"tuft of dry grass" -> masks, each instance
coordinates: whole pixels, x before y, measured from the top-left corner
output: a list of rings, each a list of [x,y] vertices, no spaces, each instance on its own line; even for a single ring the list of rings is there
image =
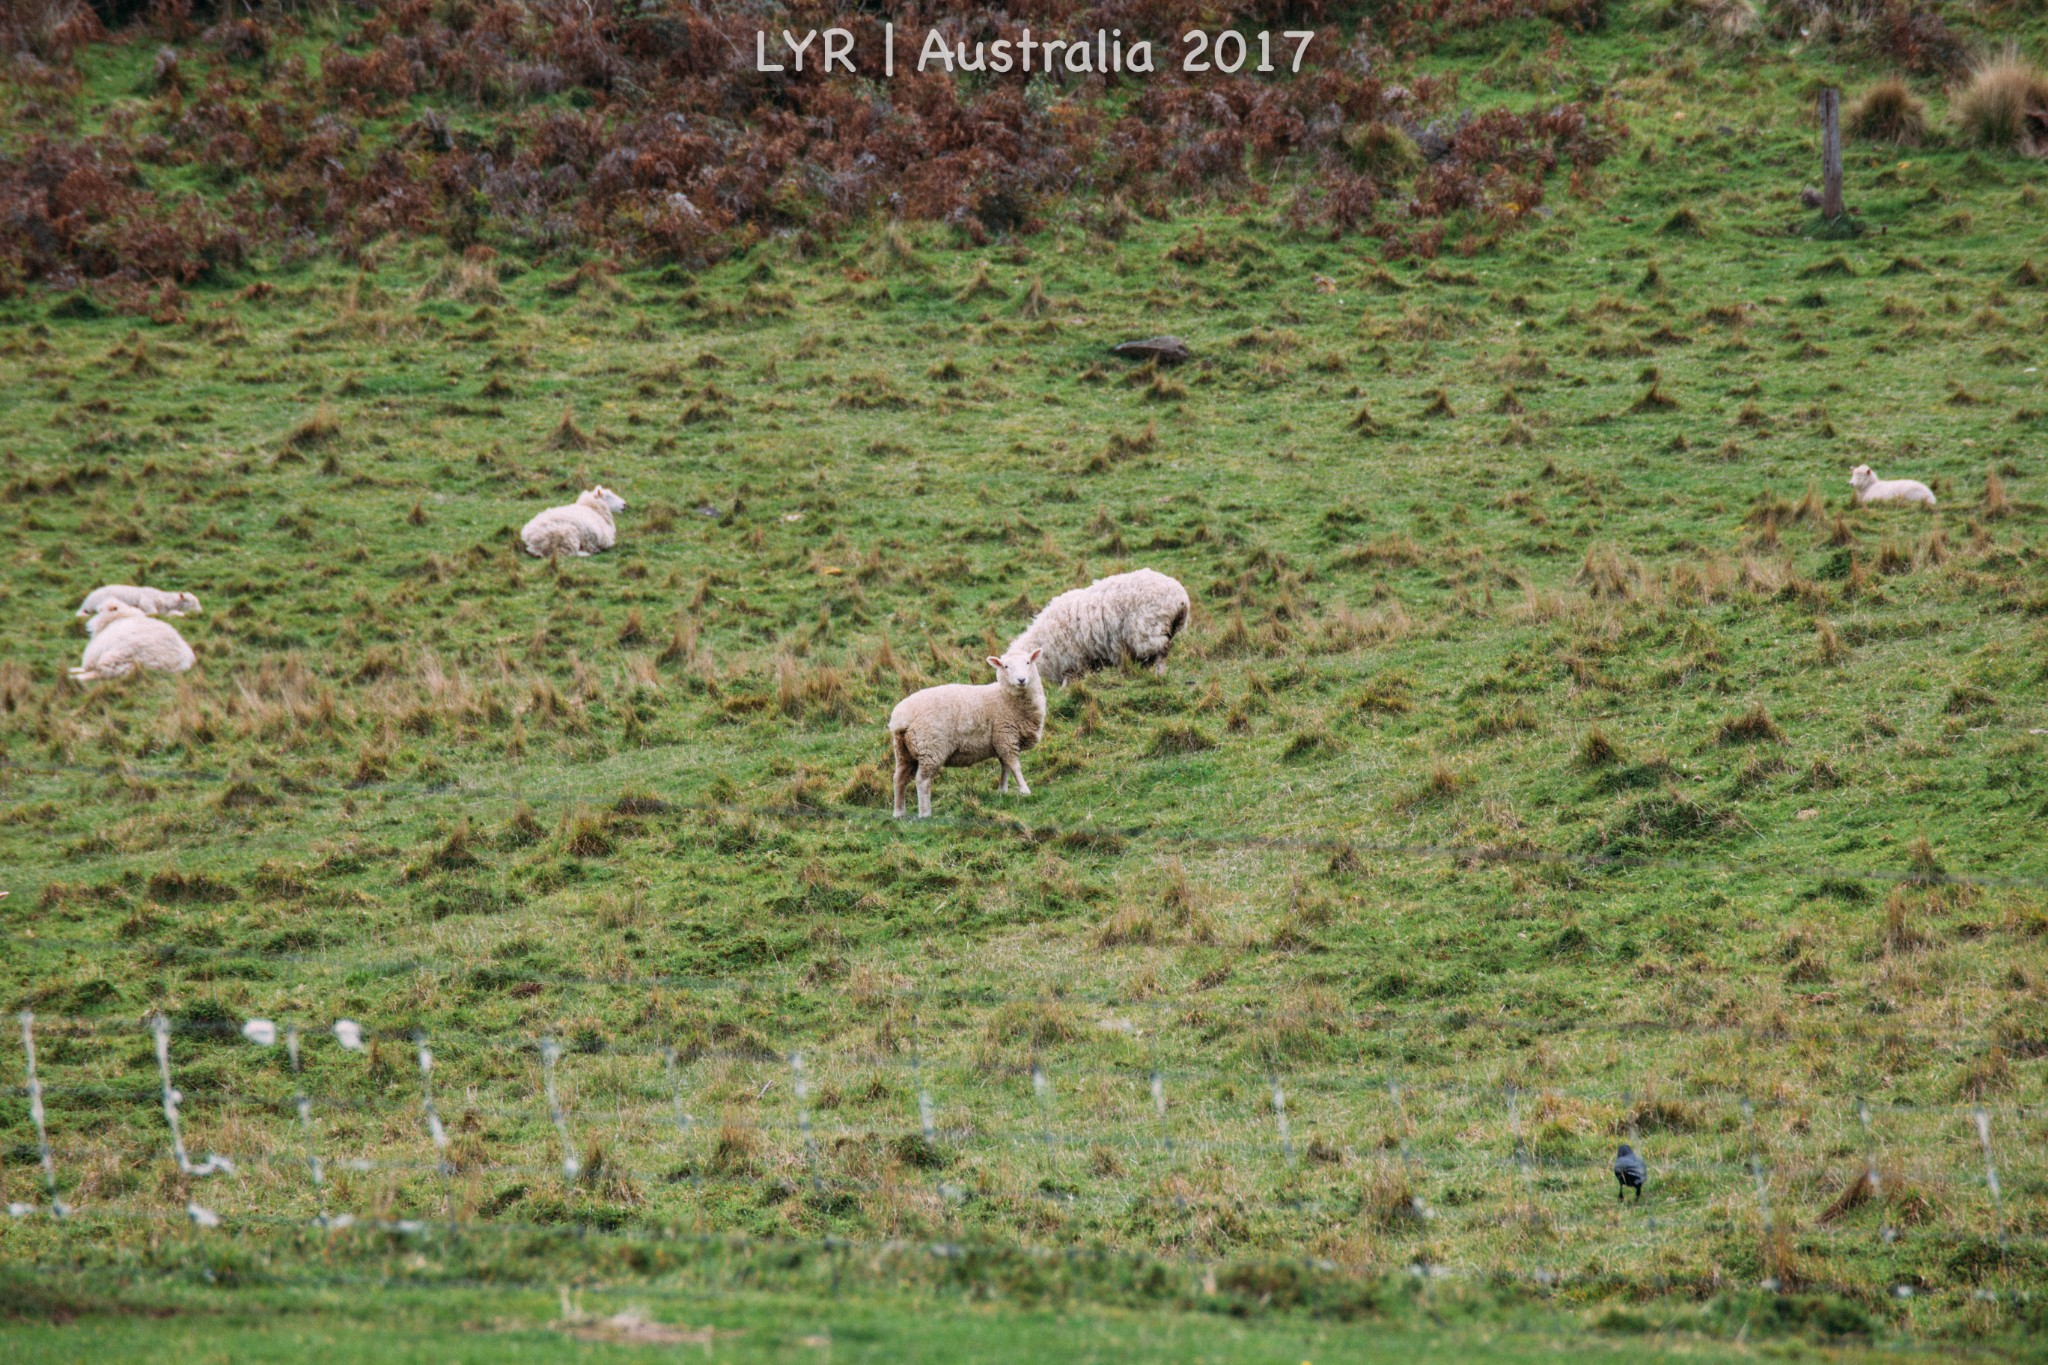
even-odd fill
[[[1619,761],[1621,755],[1618,747],[1597,724],[1586,735],[1580,747],[1579,762],[1586,767],[1604,767]]]
[[[341,434],[341,427],[332,409],[323,402],[314,412],[297,423],[285,437],[280,447],[285,451],[301,453],[322,447],[338,439]]]
[[[1631,406],[1629,410],[1630,414],[1640,414],[1678,410],[1681,404],[1667,393],[1659,382],[1652,380],[1649,387]]]
[[[574,811],[564,812],[560,827],[563,852],[572,857],[591,858],[608,856],[614,849],[603,816],[582,807]]]
[[[1761,702],[1740,715],[1725,720],[1717,729],[1716,742],[1723,745],[1765,743],[1784,743],[1785,735]]]
[[[1044,289],[1043,280],[1034,277],[1019,307],[1019,315],[1026,320],[1035,320],[1044,316],[1051,308],[1051,303]]]
[[[2011,508],[2004,482],[1996,469],[1987,471],[1981,514],[1986,520],[2002,518],[2010,514]]]
[[[1914,837],[1907,847],[1908,859],[1918,880],[1938,880],[1946,876],[1946,870],[1937,853],[1925,835],[1921,834]]]
[[[758,1127],[737,1116],[728,1115],[721,1123],[707,1166],[713,1174],[736,1176],[753,1176],[759,1174],[763,1143]]]
[[[1451,800],[1471,785],[1471,779],[1442,759],[1434,761],[1427,779],[1397,804],[1408,809]]]
[[[1964,85],[1952,96],[1951,111],[1965,139],[1975,145],[2031,156],[2048,156],[2048,76],[2014,44],[2009,44],[1997,55],[1975,63]]]
[[[1216,741],[1198,727],[1168,721],[1157,730],[1146,751],[1146,756],[1154,758],[1194,754],[1215,748]]]
[[[1845,662],[1849,656],[1849,651],[1833,623],[1823,618],[1817,618],[1815,622],[1817,651],[1820,662],[1826,665],[1835,666]]]
[[[1574,579],[1597,600],[1625,601],[1634,597],[1641,588],[1643,581],[1642,566],[1630,556],[1612,547],[1597,546],[1588,550]]]
[[[1360,1187],[1360,1219],[1379,1231],[1394,1231],[1419,1226],[1428,1213],[1402,1168],[1392,1162],[1380,1162],[1366,1177]]]
[[[1903,888],[1895,888],[1888,897],[1883,908],[1884,916],[1881,938],[1884,949],[1891,954],[1913,953],[1930,945],[1932,939],[1913,922],[1913,900]]]
[[[863,763],[858,765],[840,795],[841,802],[850,805],[870,806],[879,808],[889,806],[893,797],[889,777],[873,764]]]
[[[1198,895],[1180,859],[1168,858],[1163,865],[1164,882],[1137,895],[1120,906],[1097,930],[1096,942],[1099,947],[1146,946],[1176,942],[1203,944],[1214,942],[1218,926],[1211,915],[1199,904]]]
[[[462,259],[448,263],[420,289],[421,300],[445,300],[474,305],[499,305],[506,301],[499,277],[499,266],[494,254],[487,254],[490,248],[473,248]]]
[[[965,286],[955,295],[956,302],[968,302],[984,297],[1003,298],[1007,296],[1004,290],[991,279],[987,262],[977,262],[975,273]]]
[[[831,664],[819,663],[804,667],[787,654],[775,660],[775,692],[777,709],[782,715],[794,719],[806,717],[852,720],[858,713],[858,705],[853,693],[851,678],[845,670]]]
[[[1923,1222],[1933,1214],[1934,1208],[1929,1198],[1900,1172],[1880,1169],[1874,1170],[1866,1166],[1857,1170],[1847,1181],[1839,1194],[1815,1220],[1822,1224],[1833,1224],[1865,1206],[1880,1207],[1886,1211],[1887,1221],[1908,1225]]]
[[[1851,103],[1844,113],[1844,125],[1850,135],[1864,140],[1904,146],[1918,146],[1924,139],[1927,132],[1924,103],[1900,77],[1888,77],[1878,81]]]

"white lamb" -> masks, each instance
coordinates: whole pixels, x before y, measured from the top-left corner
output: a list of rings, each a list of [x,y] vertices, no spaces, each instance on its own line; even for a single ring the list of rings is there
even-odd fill
[[[1020,767],[1019,756],[1036,745],[1042,736],[1047,705],[1039,668],[1040,650],[1019,651],[1014,648],[1002,658],[987,658],[998,677],[986,685],[950,684],[923,689],[900,701],[892,711],[888,725],[894,761],[894,816],[905,816],[907,788],[915,777],[919,818],[931,816],[931,785],[942,768],[971,766],[995,757],[1002,767],[998,790],[1006,793],[1013,777],[1020,796],[1031,793]]]
[[[1028,628],[1011,642],[1009,650],[1036,649],[1043,653],[1042,671],[1048,681],[1060,684],[1092,670],[1115,666],[1128,657],[1162,672],[1172,641],[1189,620],[1190,597],[1183,585],[1175,579],[1147,568],[1100,579],[1084,588],[1070,590],[1053,598],[1036,616]]]
[[[1936,506],[1936,497],[1926,484],[1908,479],[1879,480],[1868,465],[1859,465],[1853,470],[1849,481],[1859,504],[1889,501],[1916,503],[1931,507]]]
[[[616,541],[615,514],[624,510],[627,504],[609,489],[598,484],[578,497],[575,503],[546,509],[529,520],[522,529],[521,538],[527,553],[536,557],[564,556],[585,557],[613,547]]]
[[[174,626],[116,599],[102,606],[91,625],[92,637],[85,648],[80,667],[70,670],[70,676],[80,683],[123,676],[137,669],[182,673],[194,666],[195,654]]]
[[[101,586],[89,594],[75,615],[86,619],[88,633],[97,630],[97,613],[108,601],[120,601],[152,616],[180,616],[200,613],[201,607],[198,598],[190,592],[179,592],[121,584]]]

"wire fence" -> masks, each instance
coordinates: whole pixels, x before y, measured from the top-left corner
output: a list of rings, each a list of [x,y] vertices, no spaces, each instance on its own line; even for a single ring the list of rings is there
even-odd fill
[[[1235,1065],[1207,1065],[1194,1056],[1161,1057],[1155,1039],[1176,1029],[1303,1021],[1304,1010],[1236,1004],[1213,1008],[1157,997],[904,988],[881,995],[874,1009],[898,1008],[914,1025],[933,1018],[959,1020],[949,1012],[965,1007],[1025,1006],[1046,1011],[1081,1005],[1142,1015],[1143,1023],[1121,1019],[1098,1021],[1099,1031],[1151,1043],[1144,1064],[1067,1063],[1060,1072],[1070,1079],[1127,1082],[1135,1078],[1180,1081],[1272,1074]],[[728,1048],[700,1042],[677,1044],[580,1037],[565,1048],[542,1033],[436,1026],[436,1039],[477,1049],[555,1049],[582,1058],[638,1059],[755,1065],[791,1055],[762,1045]],[[1539,1036],[1640,1041],[1661,1036],[1749,1038],[1755,1030],[1751,1023],[1700,1024],[1639,1019],[1550,1019],[1518,1025]],[[1319,1004],[1312,1017],[1324,1028],[1354,1026],[1376,1041],[1437,1037],[1440,1025],[1427,1019],[1401,1019]],[[1867,1110],[1887,1113],[2048,1112],[2048,1105],[1987,1097],[1949,1104],[1858,1097]],[[276,1023],[261,1019],[238,1023],[221,1019],[151,1017],[151,1030],[206,1039],[247,1038],[249,1029],[276,1031]],[[42,1037],[71,1040],[130,1035],[137,1026],[123,1019],[34,1015]],[[1539,1088],[1551,1096],[1623,1104],[1645,1097],[1639,1090],[1546,1081]],[[345,1018],[317,1030],[350,1039],[349,1048],[418,1038],[418,1032],[380,1030]],[[871,1047],[848,1054],[847,1061],[873,1071],[916,1072],[927,1063],[918,1057]],[[1327,1089],[1377,1091],[1379,1085],[1360,1067],[1309,1072]],[[1501,1086],[1410,1080],[1405,1087],[1413,1093],[1464,1095],[1499,1093]],[[1746,1096],[1735,1088],[1693,1085],[1685,1094],[1694,1101],[1733,1102]],[[1920,1038],[1976,1047],[1984,1041],[1984,1030],[1964,1024],[1947,1040],[1922,1029]],[[985,1062],[981,1069],[1028,1071],[1036,1056],[1029,1050]],[[99,1084],[85,1087],[45,1087],[45,1092],[115,1096],[135,1092]],[[634,987],[659,983],[657,978],[587,978],[592,983]],[[1800,1099],[1765,1097],[1755,1102],[1764,1109],[1802,1106]],[[1813,1028],[1813,1036],[1832,1039],[1845,1035],[1840,1025]],[[733,981],[720,988],[737,991],[757,989],[753,982]],[[517,976],[516,983],[549,979]]]
[[[73,1229],[184,1222],[205,1237],[277,1228],[364,1229],[410,1237],[522,1230],[712,1246],[858,1248],[944,1259],[976,1239],[1030,1255],[1067,1255],[1079,1240],[1187,1266],[1247,1250],[1286,1255],[1368,1241],[1380,1256],[1399,1243],[1415,1275],[1511,1278],[1541,1285],[1637,1273],[1676,1277],[1708,1248],[1734,1249],[1765,1286],[1785,1284],[1796,1253],[1816,1258],[1838,1276],[1902,1289],[1954,1283],[1963,1257],[1974,1294],[2029,1293],[2009,1258],[2048,1248],[2042,1107],[2008,1097],[1944,1104],[1875,1096],[1409,1078],[1398,1059],[1403,1047],[1441,1047],[1440,1023],[1408,1013],[1316,1006],[1316,1027],[1350,1029],[1397,1058],[1351,1065],[1205,1064],[1202,1049],[1166,1056],[1161,1038],[1301,1024],[1302,1011],[1284,1004],[1212,1005],[1150,994],[883,983],[867,1006],[903,1018],[908,1050],[696,1046],[436,1025],[434,1036],[342,1018],[304,1027],[263,1018],[21,1018],[22,1081],[0,1127],[33,1162],[0,1169],[11,1214]],[[2048,878],[1556,852],[1527,845],[1449,845],[952,817],[906,829],[1119,853],[1132,846],[1310,852],[1351,870],[1374,858],[1443,862],[1458,869],[1508,865],[2010,890],[2048,888]],[[134,955],[155,964],[246,960],[347,972],[760,1000],[812,989],[799,981],[691,976],[657,971],[563,972],[402,952],[321,952],[35,934],[9,937],[18,954]],[[962,1039],[963,1010],[1107,1009],[1135,1061],[1060,1064],[1028,1036]],[[1748,1037],[1744,1021],[1560,1019],[1480,1022],[1620,1048],[1651,1036]],[[878,832],[906,827],[864,810],[641,801],[634,819],[758,820]],[[1625,1137],[1650,1163],[1648,1207],[1609,1205],[1611,1145]],[[786,1205],[787,1232],[770,1239],[737,1233],[735,1208],[748,1198]],[[589,792],[455,786],[463,796],[590,803]],[[188,770],[55,768],[42,774],[216,781]],[[220,1066],[223,1047],[286,1058],[280,1067]],[[1932,1044],[1980,1048],[1986,1033],[1961,1021]],[[130,1077],[136,1034],[147,1035],[154,1085]],[[108,1175],[109,1163],[165,1172],[157,1184]],[[392,795],[449,787],[375,781]],[[1841,1025],[1799,1026],[1812,1040],[1841,1036]],[[518,1216],[552,1198],[545,1220]]]
[[[637,1048],[579,1054],[556,1039],[473,1032],[453,1075],[424,1034],[384,1034],[346,1018],[306,1027],[269,1020],[48,1021],[19,1016],[21,1080],[1,1129],[34,1157],[30,1177],[10,1175],[9,1213],[81,1229],[182,1220],[203,1236],[279,1228],[370,1229],[407,1236],[513,1230],[725,1245],[897,1248],[940,1257],[991,1235],[1022,1255],[1093,1239],[1130,1255],[1216,1261],[1233,1248],[1291,1254],[1364,1236],[1406,1248],[1416,1274],[1519,1278],[1543,1284],[1635,1273],[1676,1276],[1706,1248],[1737,1249],[1768,1287],[1794,1254],[1820,1258],[1837,1277],[1881,1277],[1902,1289],[2021,1294],[2048,1241],[2041,1152],[2048,1149],[2048,1114],[2028,1103],[1902,1104],[1861,1097],[1657,1093],[1650,1090],[1406,1082],[1397,1072],[1163,1066],[1066,1068],[1022,1043],[994,1070],[950,1054]],[[789,1233],[768,1239],[731,1235],[735,1200],[786,1204]],[[1646,1194],[1625,1205],[1607,1153],[1625,1137],[1650,1163]],[[139,1063],[155,1070],[154,1086],[108,1080]],[[2015,1207],[2005,1194],[2017,1168],[2025,1193]],[[180,1070],[216,1080],[187,1092]],[[154,1185],[137,1173],[168,1159]],[[922,1236],[873,1236],[911,1224]]]

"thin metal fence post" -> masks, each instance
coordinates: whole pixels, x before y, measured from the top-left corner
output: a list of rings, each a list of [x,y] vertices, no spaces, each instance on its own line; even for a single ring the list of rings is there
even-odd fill
[[[30,1114],[36,1136],[39,1163],[41,1167],[53,1217],[63,1219],[70,1210],[59,1195],[52,1151],[47,1132],[43,1093],[38,1074],[33,1028],[33,1011],[23,1010],[19,1016],[25,1063],[25,1078]]]

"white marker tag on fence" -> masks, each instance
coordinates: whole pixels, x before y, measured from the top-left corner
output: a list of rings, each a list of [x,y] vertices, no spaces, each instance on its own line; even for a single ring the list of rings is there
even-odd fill
[[[244,1037],[258,1046],[265,1047],[273,1046],[277,1040],[277,1029],[274,1022],[266,1019],[253,1018],[245,1022],[241,1030]]]
[[[333,1031],[339,1044],[347,1050],[362,1051],[364,1046],[361,1026],[355,1021],[344,1019],[334,1022]]]

